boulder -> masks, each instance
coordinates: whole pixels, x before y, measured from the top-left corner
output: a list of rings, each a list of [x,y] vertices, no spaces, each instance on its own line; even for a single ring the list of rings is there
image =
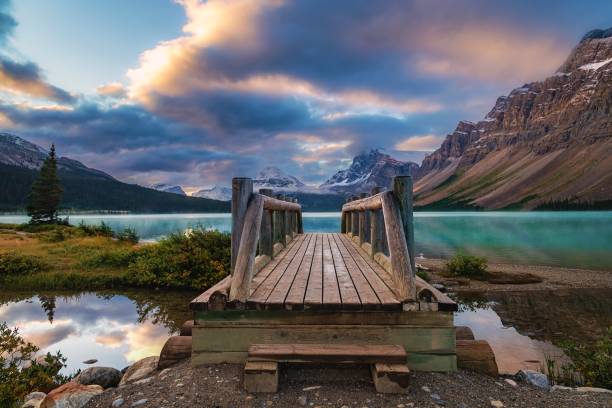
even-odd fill
[[[542,389],[546,390],[550,390],[550,384],[548,378],[545,374],[536,371],[530,370],[521,370],[517,373],[516,377],[521,380],[527,383]]]
[[[25,401],[21,408],[39,408],[40,405],[42,401],[46,396],[46,394],[41,392],[33,392],[25,396],[24,401]]]
[[[121,380],[122,376],[121,372],[115,368],[107,367],[92,367],[86,369],[77,376],[74,381],[83,385],[98,385],[104,388],[104,389],[117,386]]]
[[[159,357],[155,356],[151,356],[140,360],[131,365],[126,371],[123,376],[119,384],[120,386],[137,381],[144,378],[149,376],[156,371],[159,361]]]
[[[98,385],[84,385],[73,382],[69,382],[51,391],[42,401],[39,408],[83,408],[91,398],[103,392],[103,388]]]

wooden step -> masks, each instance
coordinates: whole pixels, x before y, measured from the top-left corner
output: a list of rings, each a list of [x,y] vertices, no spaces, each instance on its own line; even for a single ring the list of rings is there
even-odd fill
[[[458,340],[456,342],[456,348],[457,364],[459,368],[467,369],[495,377],[498,377],[498,368],[496,362],[494,352],[486,340]]]
[[[406,364],[388,364],[378,363],[371,365],[371,372],[376,391],[379,393],[385,393],[398,394],[405,393],[409,384],[410,371]]]
[[[244,386],[248,393],[273,393],[277,392],[278,386],[278,363],[266,361],[258,361],[256,362],[247,362],[244,371]]]
[[[252,344],[247,351],[250,362],[256,360],[299,363],[338,363],[371,364],[381,363],[394,364],[406,364],[407,354],[404,348],[399,345],[366,345],[344,344]]]

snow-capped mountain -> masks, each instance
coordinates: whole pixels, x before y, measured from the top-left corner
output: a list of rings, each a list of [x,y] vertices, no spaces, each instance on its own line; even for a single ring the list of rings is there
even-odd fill
[[[18,136],[7,133],[0,133],[0,164],[19,167],[29,169],[39,169],[42,165],[48,153],[47,150]],[[113,177],[101,171],[86,166],[80,162],[66,157],[59,157],[57,161],[59,169],[70,171],[83,171],[90,174],[114,180]]]
[[[300,191],[307,187],[305,184],[295,177],[287,174],[278,168],[270,166],[261,170],[253,181],[254,185],[254,190],[256,191],[261,188],[267,188],[272,189],[275,191]]]
[[[180,185],[170,185],[162,183],[159,184],[156,184],[149,186],[149,188],[161,191],[185,196],[186,194]]]
[[[418,164],[411,162],[402,162],[391,157],[390,155],[382,153],[378,149],[373,149],[368,152],[354,157],[352,164],[348,169],[339,171],[319,187],[322,189],[340,193],[355,194],[363,192],[370,192],[374,186],[389,187],[393,177],[400,175],[410,175],[418,169]]]
[[[197,197],[207,198],[222,201],[230,201],[232,194],[232,189],[228,187],[215,186],[208,189],[202,189],[191,195]]]

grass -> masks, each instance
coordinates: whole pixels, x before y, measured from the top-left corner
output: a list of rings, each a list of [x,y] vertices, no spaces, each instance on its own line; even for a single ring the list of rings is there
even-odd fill
[[[125,287],[156,287],[204,289],[226,276],[229,270],[230,250],[230,235],[214,231],[196,230],[188,236],[181,234],[174,234],[156,244],[137,245],[137,236],[132,229],[116,235],[106,225],[73,227],[60,225],[31,225],[0,225],[0,286],[7,289],[20,290],[88,290]]]
[[[479,257],[462,253],[458,253],[446,263],[446,267],[447,273],[452,276],[471,278],[484,278],[487,273],[487,261],[484,257]]]

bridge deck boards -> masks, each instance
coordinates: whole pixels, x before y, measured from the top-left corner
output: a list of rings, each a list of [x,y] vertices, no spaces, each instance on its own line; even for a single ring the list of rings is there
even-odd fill
[[[300,234],[294,240],[254,277],[250,296],[247,300],[247,307],[255,309],[288,309],[295,310],[308,309],[353,310],[367,309],[378,310],[394,310],[401,309],[401,304],[394,295],[389,285],[390,279],[382,268],[370,261],[367,254],[353,245],[346,237],[336,233],[316,233],[312,234]]]

